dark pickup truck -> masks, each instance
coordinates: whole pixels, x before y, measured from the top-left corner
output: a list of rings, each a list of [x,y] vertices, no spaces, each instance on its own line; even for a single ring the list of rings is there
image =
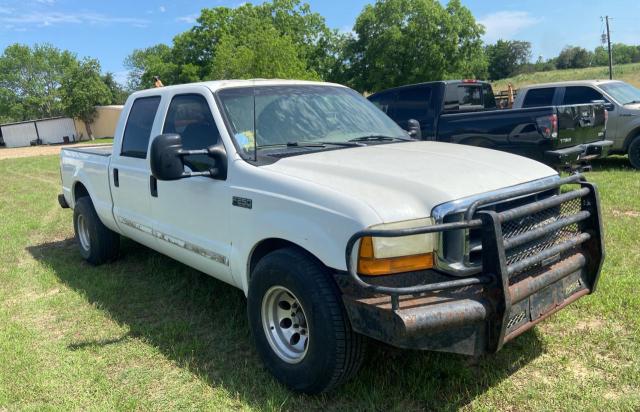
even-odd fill
[[[550,106],[519,109],[498,109],[490,83],[472,80],[430,82],[404,86],[382,91],[369,96],[369,100],[388,115],[402,127],[421,139],[464,144],[501,150],[528,157],[558,168],[565,168],[606,155],[612,142],[604,139],[607,114],[604,104],[596,103],[560,106]]]

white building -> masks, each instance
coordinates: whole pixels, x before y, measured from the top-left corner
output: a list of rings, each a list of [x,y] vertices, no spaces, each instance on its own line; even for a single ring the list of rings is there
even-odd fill
[[[55,118],[25,121],[0,125],[0,135],[6,147],[19,147],[28,146],[33,142],[37,144],[53,144],[76,141],[78,135],[73,119],[61,117]]]

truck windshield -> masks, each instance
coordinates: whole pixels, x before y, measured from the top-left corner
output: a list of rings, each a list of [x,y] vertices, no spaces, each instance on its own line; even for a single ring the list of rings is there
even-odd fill
[[[640,103],[640,89],[637,88],[627,83],[621,82],[615,82],[600,85],[601,88],[611,96],[619,103],[623,105],[628,104]]]
[[[257,149],[281,145],[285,147],[298,147],[302,145],[309,147],[315,142],[317,147],[325,145],[349,146],[358,141],[384,142],[408,139],[408,135],[388,117],[363,97],[351,89],[335,86],[305,85],[286,85],[284,86],[262,86],[222,89],[217,93],[230,124],[231,133],[245,157],[252,157]]]

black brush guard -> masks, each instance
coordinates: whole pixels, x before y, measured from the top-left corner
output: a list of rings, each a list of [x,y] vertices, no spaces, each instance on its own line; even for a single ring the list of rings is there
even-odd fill
[[[572,302],[595,290],[604,256],[604,249],[597,188],[579,175],[573,175],[534,189],[522,189],[480,199],[467,208],[464,221],[408,229],[390,230],[364,230],[356,233],[348,241],[346,251],[348,282],[339,282],[343,291],[343,299],[354,329],[358,332],[399,347],[437,350],[475,355],[499,350],[507,342]],[[353,255],[359,240],[364,237],[396,237],[465,229],[480,230],[482,235],[482,270],[479,275],[460,278],[439,276],[435,282],[398,286],[391,286],[369,276],[370,283],[358,275]],[[482,210],[483,206],[552,189],[558,189],[558,194],[535,202],[503,211]],[[560,210],[567,205],[573,205],[572,209],[523,230],[521,226],[505,235],[502,228],[524,221],[537,214]],[[537,249],[535,242],[550,238],[554,240]],[[580,186],[566,193],[561,190],[564,185]],[[389,280],[400,275],[388,275]]]

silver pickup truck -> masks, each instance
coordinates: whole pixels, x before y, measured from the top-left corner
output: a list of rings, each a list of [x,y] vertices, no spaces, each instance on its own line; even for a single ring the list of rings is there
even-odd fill
[[[583,104],[598,101],[604,101],[608,112],[608,119],[606,129],[606,138],[614,142],[608,154],[628,154],[630,162],[635,169],[640,169],[640,89],[622,81],[604,80],[581,80],[539,84],[520,89],[513,108],[520,108],[533,107],[541,102],[559,104]]]

